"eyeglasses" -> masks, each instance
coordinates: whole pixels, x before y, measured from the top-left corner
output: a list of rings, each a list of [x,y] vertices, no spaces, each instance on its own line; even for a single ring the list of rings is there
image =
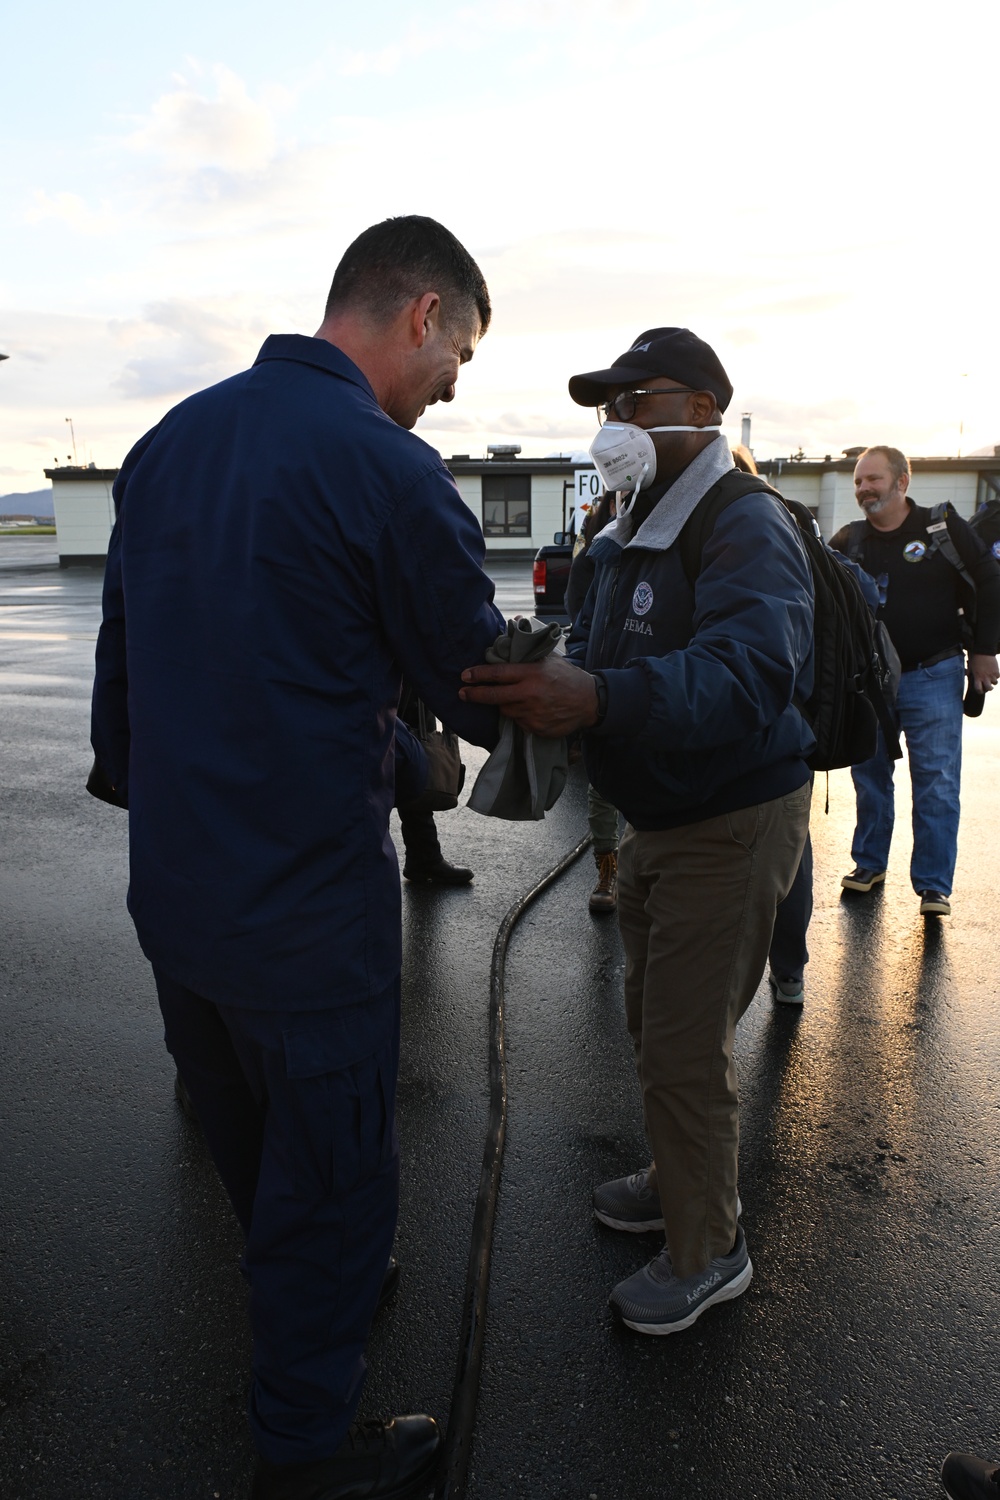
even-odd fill
[[[694,393],[692,388],[675,387],[656,389],[640,389],[624,391],[608,402],[599,405],[597,409],[601,422],[615,421],[628,422],[634,417],[638,399],[642,397],[659,397]]]

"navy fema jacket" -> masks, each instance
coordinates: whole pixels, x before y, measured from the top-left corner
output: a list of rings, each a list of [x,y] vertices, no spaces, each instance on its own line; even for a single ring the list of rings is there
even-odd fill
[[[215,1002],[271,1009],[327,1008],[365,1000],[384,991],[398,974],[401,957],[399,875],[388,825],[393,799],[395,719],[402,672],[435,714],[467,740],[491,748],[499,735],[496,709],[459,702],[461,669],[480,660],[504,626],[484,571],[484,537],[437,452],[384,414],[362,372],[331,343],[299,335],[268,338],[252,368],[182,402],[131,450],[116,481],[117,520],[109,548],[93,702],[93,744],[100,767],[129,800],[130,909],[144,953],[171,977]]]
[[[633,538],[619,522],[603,531],[590,546],[596,574],[570,638],[567,656],[606,677],[609,710],[600,727],[584,734],[585,761],[591,782],[640,831],[676,827],[780,797],[804,784],[811,773],[805,761],[816,741],[792,700],[812,691],[813,590],[810,566],[793,521],[777,500],[761,492],[735,500],[721,514],[704,547],[701,570],[692,587],[685,574],[675,535],[698,499],[733,463],[724,437],[705,449],[666,493]]]

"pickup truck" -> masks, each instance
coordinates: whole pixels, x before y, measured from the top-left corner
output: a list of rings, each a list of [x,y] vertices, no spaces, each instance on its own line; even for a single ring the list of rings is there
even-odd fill
[[[537,618],[569,624],[570,620],[565,608],[565,594],[573,553],[574,535],[571,531],[554,533],[552,544],[542,546],[535,555],[533,566],[534,613]]]

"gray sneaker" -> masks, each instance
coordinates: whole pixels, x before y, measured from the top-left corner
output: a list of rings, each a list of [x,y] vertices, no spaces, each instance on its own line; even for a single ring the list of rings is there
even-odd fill
[[[662,1336],[688,1328],[708,1308],[720,1302],[736,1298],[746,1290],[753,1273],[742,1228],[738,1228],[736,1246],[730,1254],[714,1259],[704,1271],[683,1279],[674,1274],[669,1255],[665,1249],[645,1267],[616,1286],[608,1302],[627,1326],[640,1333]]]
[[[768,976],[768,984],[775,1002],[790,1006],[801,1007],[804,1003],[804,979],[790,979],[782,980],[777,978],[772,969]]]
[[[656,1188],[649,1185],[650,1168],[645,1168],[631,1175],[602,1184],[594,1190],[592,1200],[595,1217],[609,1228],[635,1233],[664,1230],[664,1221]]]

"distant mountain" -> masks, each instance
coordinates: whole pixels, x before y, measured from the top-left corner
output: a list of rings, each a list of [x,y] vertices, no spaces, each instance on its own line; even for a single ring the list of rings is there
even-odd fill
[[[54,517],[53,495],[51,487],[31,492],[22,492],[0,495],[0,515],[19,514]]]

